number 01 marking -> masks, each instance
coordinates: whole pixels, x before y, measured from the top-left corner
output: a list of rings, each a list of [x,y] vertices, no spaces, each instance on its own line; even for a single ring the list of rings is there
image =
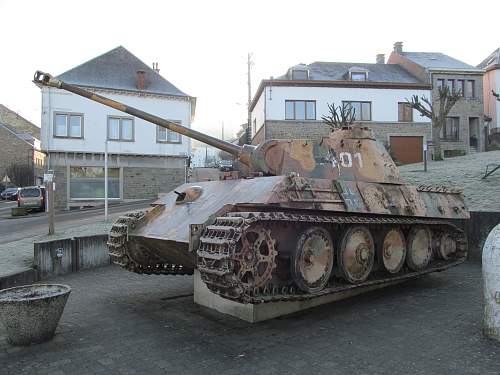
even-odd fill
[[[353,158],[350,152],[341,152],[339,155],[340,159],[340,163],[342,167],[346,168],[350,168],[353,167]],[[357,159],[358,165],[359,163],[359,168],[363,168],[363,163],[362,156],[359,152],[354,154],[354,158]]]

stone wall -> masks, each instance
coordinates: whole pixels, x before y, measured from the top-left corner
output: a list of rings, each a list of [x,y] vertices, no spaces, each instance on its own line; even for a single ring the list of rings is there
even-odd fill
[[[273,139],[308,139],[319,140],[323,137],[328,136],[331,132],[330,128],[321,121],[282,121],[268,120],[265,124],[265,136],[266,140]],[[400,134],[413,135],[424,135],[426,140],[431,140],[431,129],[429,123],[379,122],[365,122],[366,126],[370,127],[374,132],[375,138],[387,146],[390,135]]]
[[[62,210],[67,208],[68,197],[68,172],[66,166],[52,166],[51,169],[54,170],[54,175],[55,191],[54,195],[55,199],[54,202],[54,206],[56,210]]]
[[[26,165],[31,168],[33,167],[32,162],[33,155],[32,146],[17,137],[8,130],[1,126],[0,127],[0,180],[5,176],[7,168],[13,164]]]
[[[500,223],[500,212],[494,211],[471,211],[470,214],[471,215],[470,220],[467,221],[466,228],[469,246],[468,259],[471,260],[480,262],[482,257],[482,250],[487,237],[491,230]]]
[[[165,193],[169,192],[184,182],[185,172],[183,168],[141,168],[125,167],[123,170],[123,189],[124,199],[148,199],[157,197],[159,193]]]

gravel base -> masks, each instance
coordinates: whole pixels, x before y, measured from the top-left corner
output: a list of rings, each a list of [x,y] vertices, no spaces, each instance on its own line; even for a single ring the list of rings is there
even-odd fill
[[[443,186],[462,190],[468,207],[472,211],[500,211],[500,169],[486,179],[482,179],[488,164],[500,164],[500,151],[491,151],[489,152],[477,153],[459,157],[450,158],[443,161],[432,161],[428,163],[428,171],[424,172],[423,163],[406,165],[400,167],[401,174],[403,178],[408,184],[421,185]]]

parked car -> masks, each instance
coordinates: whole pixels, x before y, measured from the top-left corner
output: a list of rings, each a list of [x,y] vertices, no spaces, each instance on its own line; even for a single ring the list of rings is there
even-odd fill
[[[233,162],[230,160],[221,160],[219,164],[219,170],[224,172],[228,171],[232,171],[233,169]]]
[[[0,195],[2,200],[16,200],[19,188],[17,187],[9,187],[11,188],[6,188]]]
[[[37,186],[31,186],[29,187],[24,187],[19,190],[17,199],[18,203],[18,207],[22,207],[35,210],[45,211],[45,206],[46,192],[45,187]]]

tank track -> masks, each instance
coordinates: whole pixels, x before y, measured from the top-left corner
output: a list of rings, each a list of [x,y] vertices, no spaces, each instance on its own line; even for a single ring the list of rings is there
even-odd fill
[[[216,218],[212,225],[207,225],[201,234],[197,251],[197,266],[202,279],[210,290],[226,298],[247,303],[259,303],[283,301],[297,301],[310,299],[363,286],[374,285],[414,278],[433,272],[441,271],[464,262],[466,255],[466,237],[462,230],[450,222],[423,218],[379,217],[347,216],[330,216],[302,214],[282,212],[231,212],[224,216]],[[457,245],[457,254],[462,255],[459,259],[448,261],[436,260],[431,263],[430,267],[422,271],[409,271],[403,274],[387,275],[379,279],[369,278],[364,282],[358,284],[336,283],[327,285],[322,291],[312,294],[305,293],[292,286],[279,286],[268,283],[264,287],[244,290],[235,274],[235,251],[237,244],[245,230],[258,222],[297,222],[323,224],[412,225],[441,226],[452,232],[455,237]]]
[[[160,263],[150,266],[143,266],[131,258],[127,251],[128,231],[136,226],[145,216],[149,210],[140,210],[126,213],[118,218],[110,230],[107,244],[109,253],[112,263],[118,265],[126,270],[140,274],[155,275],[192,275],[194,271],[181,265],[169,263]]]

